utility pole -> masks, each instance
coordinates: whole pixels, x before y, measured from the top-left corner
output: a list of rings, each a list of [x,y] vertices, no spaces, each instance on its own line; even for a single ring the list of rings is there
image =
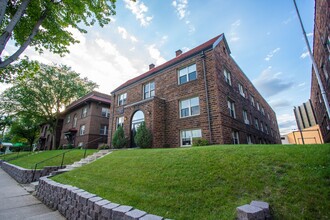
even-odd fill
[[[295,0],[293,0],[295,7],[300,23],[303,33],[304,37],[307,47],[310,57],[312,61],[312,65],[315,73],[322,97],[326,110],[328,117],[329,119],[330,117],[330,109],[329,104],[321,79],[315,60],[310,47],[309,42],[307,38],[305,30],[302,22],[298,8]]]

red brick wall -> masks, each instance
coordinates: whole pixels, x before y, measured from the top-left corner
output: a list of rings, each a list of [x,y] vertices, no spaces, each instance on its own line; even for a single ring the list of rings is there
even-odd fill
[[[330,99],[330,80],[326,78],[322,66],[323,64],[329,75],[330,73],[330,68],[329,53],[326,46],[327,38],[330,34],[330,29],[329,25],[330,21],[330,5],[329,1],[321,0],[315,0],[314,36],[313,51],[314,56],[321,78],[322,83],[326,93],[328,100]],[[330,124],[329,117],[327,114],[318,84],[314,70],[312,70],[311,99],[314,109],[317,122],[320,126],[320,129],[325,143],[326,142],[330,142]]]

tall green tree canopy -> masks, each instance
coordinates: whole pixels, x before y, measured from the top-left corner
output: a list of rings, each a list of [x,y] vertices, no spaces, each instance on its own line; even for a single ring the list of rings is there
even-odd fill
[[[58,54],[63,55],[68,52],[68,45],[78,42],[67,29],[70,27],[76,29],[83,33],[87,32],[81,26],[91,26],[97,23],[102,27],[110,22],[110,17],[115,14],[115,4],[116,0],[81,0],[77,1],[59,0],[0,0],[0,70],[16,60],[28,46],[35,46],[36,50],[41,52],[45,49]],[[3,53],[10,39],[13,40],[18,48],[16,52],[5,58]]]
[[[85,78],[81,78],[79,74],[73,71],[68,67],[63,65],[59,66],[54,65],[52,66],[44,65],[37,62],[31,62],[32,67],[27,71],[34,71],[33,75],[27,75],[23,78],[17,77],[12,83],[13,85],[2,93],[0,97],[0,108],[9,114],[14,114],[18,117],[23,116],[29,116],[34,118],[39,121],[49,124],[52,132],[56,132],[56,128],[58,121],[60,118],[60,111],[64,109],[64,107],[73,101],[83,96],[97,87],[95,83]],[[53,133],[54,137],[57,134]]]

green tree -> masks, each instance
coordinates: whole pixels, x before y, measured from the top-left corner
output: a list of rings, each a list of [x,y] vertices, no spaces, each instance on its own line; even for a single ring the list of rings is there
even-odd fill
[[[79,74],[73,71],[68,66],[51,66],[39,64],[33,75],[26,76],[25,78],[18,78],[12,82],[13,86],[3,92],[0,97],[0,108],[4,109],[9,114],[15,114],[18,118],[21,116],[34,118],[38,121],[49,124],[54,141],[56,134],[56,129],[60,116],[60,111],[73,101],[83,96],[98,86],[94,83],[86,78],[80,78]],[[55,149],[55,142],[53,142],[53,149]]]
[[[125,137],[124,130],[122,127],[123,126],[119,126],[115,132],[112,140],[112,144],[114,148],[123,148],[127,146],[127,138]]]
[[[6,115],[0,115],[0,129],[1,139],[3,139],[5,130],[12,124],[12,118],[10,116]]]
[[[138,147],[145,148],[151,148],[152,144],[152,135],[150,131],[146,126],[145,122],[143,122],[138,128],[135,135],[134,140]]]
[[[31,150],[34,143],[37,140],[39,133],[40,128],[39,125],[40,124],[36,119],[29,116],[30,117],[22,117],[18,120],[14,121],[10,128],[9,134],[7,135],[11,136],[12,141],[17,142],[23,142],[21,141],[27,142]]]
[[[5,67],[17,59],[24,50],[29,46],[35,46],[36,50],[41,53],[45,49],[58,54],[63,55],[68,52],[68,45],[76,43],[80,41],[74,39],[68,28],[76,29],[83,33],[88,33],[82,26],[93,26],[96,22],[102,27],[110,22],[111,16],[115,15],[115,4],[116,0],[99,0],[95,1],[87,0],[72,1],[56,0],[0,0],[0,69]],[[18,48],[17,51],[8,57],[3,57],[3,52],[7,45],[9,39],[13,40]]]

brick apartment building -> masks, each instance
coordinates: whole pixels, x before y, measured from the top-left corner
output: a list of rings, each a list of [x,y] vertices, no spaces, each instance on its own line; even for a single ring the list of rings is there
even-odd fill
[[[37,145],[38,149],[43,150],[51,150],[53,145],[54,138],[52,134],[49,129],[50,124],[45,123],[41,125],[40,126],[40,132]],[[63,120],[61,117],[58,122],[58,123],[56,131],[57,134],[60,134],[62,129],[63,124]],[[55,138],[55,146],[59,146],[60,142],[60,135],[57,135]]]
[[[70,141],[73,146],[75,146],[86,148],[96,148],[102,145],[107,144],[108,135],[109,119],[109,115],[111,99],[109,95],[108,95],[94,91],[81,98],[67,106],[65,110],[62,114],[64,119],[60,139],[60,146],[68,146]]]
[[[235,62],[230,55],[230,51],[224,35],[222,34],[183,54],[181,50],[176,51],[176,57],[156,68],[152,63],[147,72],[124,83],[112,92],[112,99],[109,138],[109,146],[117,126],[123,126],[125,134],[128,138],[131,148],[135,146],[133,138],[137,127],[144,121],[153,134],[153,147],[168,147],[191,146],[193,138],[200,137],[207,140],[213,144],[232,144],[265,143],[271,144],[280,143],[280,136],[275,113]]]
[[[313,52],[314,56],[320,75],[321,81],[323,85],[328,100],[330,100],[330,81],[329,77],[330,71],[330,0],[316,0],[315,3],[314,33]],[[314,109],[317,122],[320,127],[324,142],[330,142],[330,120],[328,115],[327,115],[325,106],[322,97],[321,93],[314,70],[312,70],[311,98]]]

